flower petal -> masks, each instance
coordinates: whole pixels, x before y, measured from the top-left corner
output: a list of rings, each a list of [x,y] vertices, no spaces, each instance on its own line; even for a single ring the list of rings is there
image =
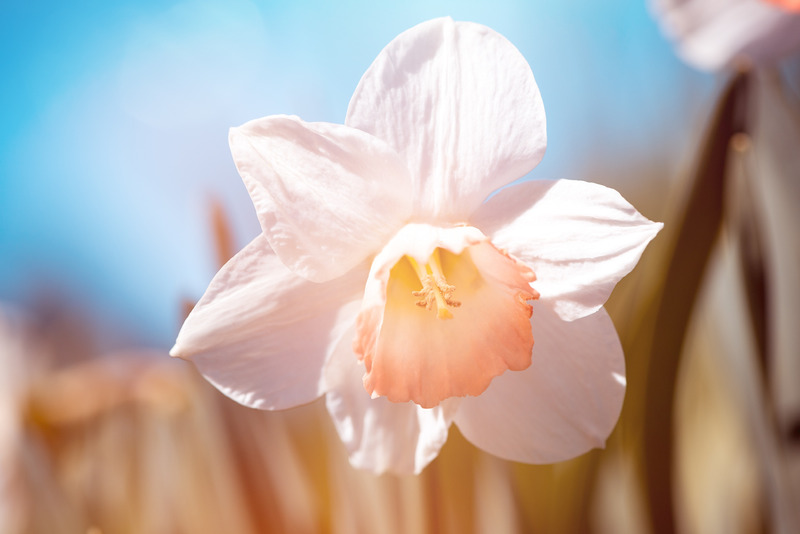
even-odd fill
[[[295,117],[272,116],[249,122],[230,131],[230,145],[235,162],[253,201],[264,233],[274,251],[284,264],[300,276],[316,282],[323,282],[344,274],[381,246],[405,221],[411,213],[408,171],[396,153],[383,142],[365,133],[345,126],[325,123],[306,123]]]
[[[271,250],[265,237],[261,234],[229,261],[214,278],[206,292],[187,318],[170,354],[192,361],[206,378],[225,394],[240,403],[251,407],[265,409],[283,409],[309,402],[319,397],[324,391],[323,369],[326,360],[343,327],[349,326],[354,319],[367,274],[366,265],[360,266],[338,279],[322,284],[310,282],[289,271]],[[347,308],[347,302],[356,302],[356,307]]]
[[[465,437],[479,448],[502,458],[529,463],[549,463],[569,459],[596,447],[601,447],[614,427],[619,416],[625,392],[624,357],[614,326],[604,309],[582,319],[570,322],[563,321],[545,305],[535,302],[532,321],[535,343],[532,365],[526,371],[508,372],[495,379],[482,396],[462,400],[455,422]]]
[[[424,220],[463,222],[492,191],[526,174],[542,160],[546,146],[545,114],[541,97],[530,68],[520,52],[503,36],[481,25],[442,18],[423,23],[401,34],[385,47],[363,76],[351,100],[345,123],[383,139],[405,158],[414,180],[415,213]]]
[[[367,469],[376,473],[391,472],[398,474],[417,474],[434,459],[447,439],[448,431],[458,404],[458,399],[449,400],[432,409],[425,409],[413,403],[393,403],[384,398],[372,399],[362,385],[363,366],[352,351],[351,342],[356,333],[352,326],[347,335],[342,335],[341,342],[326,367],[326,381],[328,389],[326,396],[326,405],[339,435],[348,450],[350,462],[356,468]]]
[[[549,181],[535,180],[508,187],[487,201],[473,216],[470,222],[487,234],[495,245],[508,251],[533,269],[537,277],[536,288],[540,293],[542,302],[549,302],[563,319],[572,320],[592,314],[604,304],[617,282],[635,266],[649,242],[664,225],[647,220],[615,190],[597,184],[568,180]]]

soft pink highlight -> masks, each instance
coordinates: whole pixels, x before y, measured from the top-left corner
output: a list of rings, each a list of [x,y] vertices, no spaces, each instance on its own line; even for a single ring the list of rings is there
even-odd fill
[[[790,12],[796,13],[800,13],[800,0],[762,0],[768,3],[777,6]]]

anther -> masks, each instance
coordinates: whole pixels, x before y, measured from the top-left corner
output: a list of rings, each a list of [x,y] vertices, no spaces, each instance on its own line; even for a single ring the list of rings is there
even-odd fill
[[[462,304],[453,298],[455,286],[448,284],[442,272],[437,250],[433,254],[430,262],[425,264],[423,269],[413,258],[409,258],[422,284],[421,290],[412,292],[412,295],[420,299],[415,304],[430,311],[436,307],[438,319],[450,319],[454,317],[447,307],[458,307]]]

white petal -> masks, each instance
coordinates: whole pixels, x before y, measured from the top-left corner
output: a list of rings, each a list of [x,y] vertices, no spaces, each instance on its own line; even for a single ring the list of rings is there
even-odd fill
[[[354,319],[359,306],[367,273],[367,265],[360,266],[340,278],[321,284],[310,282],[289,271],[272,252],[264,236],[260,235],[226,264],[214,278],[206,292],[186,320],[170,354],[192,361],[206,378],[225,394],[240,403],[251,407],[265,409],[283,409],[309,402],[319,397],[324,391],[323,369],[325,362],[341,333]]]
[[[735,66],[737,60],[746,60],[757,63],[778,59],[800,46],[800,16],[762,0],[652,0],[653,8],[665,33],[676,42],[679,55],[688,63],[702,70],[715,70]]]
[[[455,422],[465,437],[483,450],[506,459],[530,463],[549,463],[569,459],[596,447],[602,447],[618,419],[625,393],[624,357],[614,326],[604,309],[582,319],[570,322],[563,321],[546,306],[535,303],[532,321],[535,342],[532,365],[525,371],[507,372],[496,378],[480,397],[468,397],[461,402]]]
[[[346,124],[366,131],[386,141],[405,158],[414,180],[415,211],[422,219],[462,223],[492,191],[524,175],[540,162],[546,147],[545,114],[540,94],[529,66],[518,50],[501,35],[481,25],[441,18],[423,23],[404,32],[387,45],[363,76],[350,102]]]
[[[351,342],[355,335],[354,324],[347,335],[342,336],[340,345],[332,356],[326,368],[326,381],[327,385],[326,404],[337,431],[348,451],[351,464],[356,468],[367,469],[376,473],[391,472],[397,474],[417,474],[434,459],[445,442],[459,399],[450,399],[431,409],[425,409],[413,403],[393,403],[384,398],[371,398],[364,388],[362,381],[364,366],[358,360],[351,347]]]
[[[396,153],[383,142],[363,132],[341,125],[322,123],[305,123],[296,117],[273,116],[249,122],[230,131],[230,145],[235,162],[253,201],[264,233],[272,248],[284,264],[299,275],[317,282],[329,280],[347,272],[394,234],[411,214],[408,171]]]
[[[494,244],[519,258],[534,270],[537,280],[532,286],[540,293],[542,302],[550,303],[563,319],[572,320],[594,313],[602,306],[619,280],[632,270],[649,242],[664,225],[647,220],[615,190],[593,183],[568,180],[549,181],[535,180],[508,187],[487,201],[469,221],[488,235]]]

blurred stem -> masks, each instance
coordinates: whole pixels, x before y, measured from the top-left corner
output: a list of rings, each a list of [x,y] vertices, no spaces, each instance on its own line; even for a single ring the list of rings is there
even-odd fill
[[[217,199],[213,199],[211,203],[211,223],[214,240],[217,263],[220,268],[231,258],[235,255],[237,250],[233,236],[229,219],[221,202]]]
[[[592,531],[590,505],[600,458],[603,452],[595,450],[571,460],[557,464],[539,465],[515,464],[514,469],[516,508],[521,511],[522,531],[533,534],[554,532],[563,533],[587,533]]]
[[[729,84],[721,96],[702,146],[697,167],[690,181],[690,188],[681,216],[675,220],[672,251],[663,284],[661,298],[656,304],[655,327],[649,348],[650,360],[648,371],[644,426],[644,472],[647,488],[647,501],[654,534],[670,534],[676,531],[673,497],[674,450],[673,413],[677,374],[680,363],[682,347],[692,311],[709,257],[720,230],[725,194],[725,181],[730,141],[735,134],[744,131],[745,104],[749,75],[740,72]]]
[[[743,275],[743,281],[749,316],[757,351],[757,360],[761,373],[762,385],[765,392],[769,390],[768,380],[769,370],[767,343],[767,313],[768,307],[767,298],[763,235],[763,229],[760,221],[756,214],[754,183],[751,166],[748,161],[752,155],[752,143],[748,135],[738,134],[733,138],[732,147],[737,155],[735,162],[740,167],[735,187],[736,191],[733,215],[738,239],[738,253]]]
[[[210,202],[210,215],[209,217],[215,252],[217,269],[221,269],[229,259],[233,257],[237,251],[229,218],[220,200],[212,198]],[[181,312],[180,323],[184,322],[193,309],[196,304],[195,300],[184,298],[181,302]]]

